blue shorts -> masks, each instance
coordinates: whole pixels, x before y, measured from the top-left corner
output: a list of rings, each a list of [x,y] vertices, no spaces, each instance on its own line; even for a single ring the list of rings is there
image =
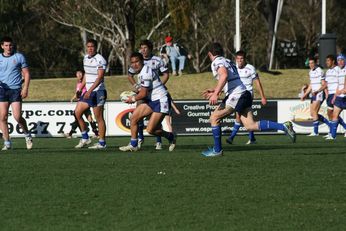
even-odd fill
[[[346,97],[336,97],[334,104],[335,106],[341,109],[346,109]]]
[[[163,113],[168,115],[171,110],[171,101],[170,97],[166,96],[159,99],[160,100],[150,101],[149,99],[148,104],[148,105],[152,110],[154,112]]]
[[[8,103],[17,102],[22,102],[21,91],[21,89],[12,89],[4,88],[0,87],[0,102],[10,102]]]
[[[93,91],[90,95],[89,99],[84,99],[84,95],[81,96],[80,101],[83,102],[87,103],[89,106],[90,107],[104,106],[105,103],[107,98],[107,91],[105,90],[96,90],[98,91]]]
[[[312,96],[311,99],[311,103],[315,101],[320,101],[320,104],[322,104],[325,99],[325,94],[322,90],[322,92],[320,92],[317,94]]]
[[[249,91],[245,91],[240,97],[236,105],[235,110],[236,112],[241,113],[246,109],[249,108],[251,108],[253,102],[253,98],[251,93]]]
[[[334,105],[331,103],[333,102],[331,102],[334,97],[334,94],[328,94],[327,101],[326,102],[329,109],[333,109]]]

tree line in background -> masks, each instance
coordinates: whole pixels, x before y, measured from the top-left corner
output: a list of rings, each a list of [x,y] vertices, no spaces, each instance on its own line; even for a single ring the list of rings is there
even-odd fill
[[[33,77],[60,77],[73,75],[74,71],[81,68],[81,58],[84,53],[84,43],[89,38],[95,38],[99,43],[98,51],[109,61],[108,72],[112,74],[125,74],[128,66],[129,56],[137,48],[141,39],[149,39],[153,41],[156,53],[163,43],[165,36],[169,35],[187,48],[192,57],[188,64],[190,72],[202,72],[208,70],[210,62],[207,57],[207,45],[213,41],[217,41],[224,45],[227,57],[231,58],[234,53],[235,15],[235,0],[223,0],[217,1],[199,0],[60,0],[0,0],[0,19],[2,23],[0,30],[0,35],[11,35],[17,43],[17,49],[25,54],[30,64]],[[306,57],[316,52],[321,29],[321,0],[285,0],[278,28],[277,39],[275,66],[280,68],[303,67]],[[241,46],[248,54],[249,61],[256,66],[264,69],[268,66],[277,7],[277,0],[242,0],[240,5],[241,27]],[[327,32],[333,32],[337,34],[338,51],[342,50],[346,40],[345,21],[342,14],[346,7],[346,1],[340,0],[329,0],[327,4]],[[280,46],[280,41],[293,42],[296,55],[286,56]]]

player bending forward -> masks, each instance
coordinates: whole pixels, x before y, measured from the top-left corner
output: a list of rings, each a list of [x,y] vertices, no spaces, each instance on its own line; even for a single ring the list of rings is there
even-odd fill
[[[147,125],[147,132],[152,135],[158,136],[162,136],[168,139],[170,144],[169,151],[173,151],[176,144],[176,136],[171,132],[167,132],[163,130],[161,124],[165,116],[169,113],[171,106],[171,100],[165,87],[162,83],[157,72],[153,71],[149,66],[145,65],[143,57],[141,53],[136,52],[131,55],[130,62],[131,60],[131,66],[136,73],[138,73],[138,79],[140,80],[141,84],[138,94],[132,97],[129,97],[126,103],[134,103],[139,100],[146,100],[141,104],[137,106],[131,117],[131,139],[129,145],[120,147],[119,150],[124,151],[138,151],[138,122],[147,116],[151,115]]]

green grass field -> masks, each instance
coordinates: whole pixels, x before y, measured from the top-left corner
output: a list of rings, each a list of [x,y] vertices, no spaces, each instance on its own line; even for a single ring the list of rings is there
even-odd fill
[[[206,159],[199,154],[203,149],[212,144],[211,136],[179,137],[176,151],[169,153],[166,146],[162,151],[154,151],[154,138],[148,137],[141,151],[133,153],[121,153],[117,147],[128,144],[128,138],[113,137],[108,139],[108,149],[96,151],[86,150],[76,150],[72,147],[78,143],[78,139],[50,138],[38,138],[34,140],[35,148],[29,151],[24,149],[24,139],[13,139],[14,150],[0,153],[0,230],[180,230],[344,230],[346,226],[346,167],[346,138],[339,136],[336,141],[326,141],[321,137],[298,136],[297,144],[291,144],[287,136],[279,135],[263,135],[257,137],[258,144],[249,146],[243,144],[248,140],[246,136],[238,136],[233,145],[224,144],[224,157]]]
[[[260,77],[264,90],[265,94],[268,99],[279,98],[296,98],[303,84],[308,82],[308,69],[290,69],[286,70],[278,70],[282,74],[276,75],[272,75],[267,73],[259,72]],[[29,97],[25,100],[34,101],[69,101],[74,94],[76,81],[75,78],[61,78],[59,79],[33,79],[31,82],[29,92]],[[189,74],[178,77],[172,75],[166,85],[174,99],[202,99],[201,92],[206,89],[216,85],[216,82],[212,76],[211,72],[204,72],[206,73],[193,74]],[[105,81],[109,100],[119,100],[119,96],[122,91],[131,90],[131,86],[126,76],[106,76]],[[255,99],[260,95],[255,92]]]

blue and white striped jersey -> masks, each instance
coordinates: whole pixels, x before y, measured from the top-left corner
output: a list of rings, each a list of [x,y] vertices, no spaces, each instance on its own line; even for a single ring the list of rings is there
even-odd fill
[[[328,89],[328,94],[335,94],[338,87],[338,77],[340,69],[338,66],[334,66],[336,67],[330,68],[328,69],[325,74],[325,79],[327,83]]]
[[[246,91],[246,87],[245,86],[240,79],[235,63],[230,60],[220,56],[217,56],[213,61],[211,65],[211,69],[214,77],[215,79],[219,80],[218,71],[219,67],[225,67],[228,73],[227,80],[227,81],[223,89],[224,93],[228,96],[236,95],[241,94]]]
[[[324,72],[323,71],[320,67],[316,66],[315,68],[309,71],[310,83],[311,88],[313,92],[318,90],[319,88],[320,90],[322,80],[325,80]]]
[[[239,68],[237,64],[237,67],[238,73],[240,77],[241,80],[245,86],[248,91],[253,95],[253,81],[256,79],[258,79],[258,75],[254,66],[250,64],[246,64],[243,68]]]
[[[346,66],[345,66],[342,68],[338,67],[340,68],[338,76],[338,90],[340,90],[344,89],[345,80],[346,74]],[[338,97],[346,97],[346,95],[345,94],[342,94],[338,95]]]
[[[142,69],[138,75],[138,80],[140,81],[141,87],[144,87],[148,89],[148,93],[147,99],[151,101],[159,100],[161,98],[167,95],[167,91],[165,87],[162,83],[157,72],[153,70],[150,66],[146,65],[144,65]]]
[[[105,70],[106,68],[107,63],[105,59],[99,54],[97,54],[91,57],[87,55],[84,56],[83,62],[85,73],[86,82],[86,86],[87,90],[89,90],[96,80],[98,76],[98,70],[101,69]],[[104,90],[105,88],[104,82],[101,82],[94,90],[94,91],[99,90]]]

